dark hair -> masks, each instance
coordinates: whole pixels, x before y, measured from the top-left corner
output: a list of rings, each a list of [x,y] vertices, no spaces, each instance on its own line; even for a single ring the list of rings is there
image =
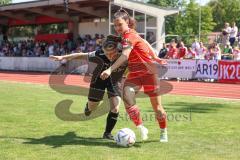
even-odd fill
[[[105,51],[110,51],[114,50],[118,48],[118,43],[122,41],[122,38],[118,36],[112,35],[108,35],[104,40],[103,38],[102,45],[102,49]]]
[[[114,15],[114,19],[121,18],[125,20],[128,24],[129,28],[134,29],[136,28],[136,20],[132,17],[129,15],[127,11],[123,9],[119,9]]]

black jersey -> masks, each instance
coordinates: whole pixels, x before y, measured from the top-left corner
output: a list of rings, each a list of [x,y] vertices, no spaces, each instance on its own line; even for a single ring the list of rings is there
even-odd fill
[[[94,80],[99,79],[102,72],[107,69],[113,64],[114,64],[117,59],[114,61],[110,61],[105,55],[105,54],[102,49],[99,49],[99,50],[89,53],[88,60],[90,62],[97,64],[97,67],[96,65],[94,66],[95,68],[92,74],[93,74],[92,80]],[[125,71],[127,67],[127,61],[126,63],[118,68],[112,72],[109,78],[112,82],[112,83],[116,83],[120,81],[121,81],[122,78]],[[89,64],[89,65],[91,69],[91,64]]]

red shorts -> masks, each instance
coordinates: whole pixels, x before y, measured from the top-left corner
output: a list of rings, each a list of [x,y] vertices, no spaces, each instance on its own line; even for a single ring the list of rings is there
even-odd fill
[[[139,89],[143,87],[144,91],[144,93],[150,96],[151,97],[155,97],[159,95],[160,95],[160,89],[158,77],[156,74],[145,74],[144,76],[132,78],[128,77],[127,78],[124,84],[124,86],[128,86],[135,87],[139,88]]]

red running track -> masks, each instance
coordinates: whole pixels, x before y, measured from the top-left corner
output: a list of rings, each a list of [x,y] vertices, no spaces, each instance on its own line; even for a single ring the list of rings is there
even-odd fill
[[[231,84],[215,83],[193,82],[187,82],[179,81],[181,82],[171,81],[166,81],[169,83],[173,86],[173,89],[169,92],[170,94],[185,95],[198,96],[209,97],[222,98],[235,99],[239,99],[240,101],[240,85],[238,84]],[[47,73],[24,72],[5,72],[1,71],[0,74],[0,80],[7,81],[11,81],[28,83],[45,84],[49,84],[49,79],[50,75]],[[68,75],[65,81],[64,80],[65,84],[69,85],[73,85],[86,87],[90,86],[88,82],[84,81],[83,76],[75,75]],[[54,83],[59,84],[59,81]]]

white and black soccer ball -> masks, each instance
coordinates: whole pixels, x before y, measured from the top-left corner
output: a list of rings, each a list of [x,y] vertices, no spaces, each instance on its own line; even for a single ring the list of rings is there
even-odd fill
[[[115,138],[115,142],[116,140],[117,145],[124,147],[128,147],[133,146],[136,141],[136,137],[134,132],[130,129],[128,128],[124,128],[120,130],[119,130],[116,135]]]

